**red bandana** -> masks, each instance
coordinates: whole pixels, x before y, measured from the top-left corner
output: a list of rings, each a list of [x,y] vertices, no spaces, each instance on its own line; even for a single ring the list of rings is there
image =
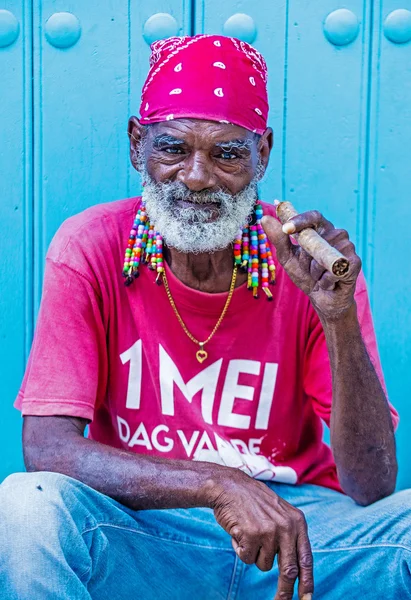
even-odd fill
[[[260,134],[264,132],[267,126],[268,104],[266,84],[267,80],[267,69],[265,61],[261,54],[247,43],[234,38],[212,35],[198,35],[191,37],[174,37],[154,42],[151,46],[150,70],[143,88],[140,110],[142,124],[147,124],[180,118],[194,118],[232,123]]]

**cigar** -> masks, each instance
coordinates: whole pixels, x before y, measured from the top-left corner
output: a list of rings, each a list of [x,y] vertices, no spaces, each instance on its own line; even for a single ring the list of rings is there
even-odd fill
[[[312,228],[306,228],[300,232],[292,235],[299,245],[302,248],[323,267],[334,275],[339,278],[343,277],[348,272],[350,265],[348,259],[333,247]],[[276,213],[280,221],[283,225],[298,214],[298,213],[290,202],[285,201],[276,203]]]

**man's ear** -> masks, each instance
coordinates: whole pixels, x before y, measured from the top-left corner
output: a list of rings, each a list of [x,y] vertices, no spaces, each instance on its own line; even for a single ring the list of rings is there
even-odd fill
[[[269,160],[270,153],[273,146],[274,137],[272,128],[268,127],[262,135],[258,143],[258,151],[261,162],[266,170]]]
[[[144,133],[144,127],[135,116],[131,116],[128,122],[128,128],[127,132],[129,137],[130,143],[130,159],[132,164],[137,171],[140,171],[138,160],[139,152],[143,137]]]

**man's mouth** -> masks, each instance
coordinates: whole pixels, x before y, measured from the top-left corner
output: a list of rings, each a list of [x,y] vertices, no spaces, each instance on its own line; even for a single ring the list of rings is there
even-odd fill
[[[204,209],[218,210],[220,207],[220,202],[204,200],[196,200],[186,199],[182,200],[178,199],[175,201],[178,207],[185,208],[189,208],[196,207]]]

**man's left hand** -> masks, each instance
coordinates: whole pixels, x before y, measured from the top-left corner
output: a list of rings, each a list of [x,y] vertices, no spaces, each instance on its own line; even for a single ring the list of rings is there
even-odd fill
[[[345,314],[354,303],[354,296],[356,281],[361,268],[361,260],[356,253],[354,245],[350,240],[347,232],[342,229],[337,229],[317,211],[309,211],[300,214],[291,219],[283,226],[276,218],[265,215],[262,220],[262,225],[268,238],[275,247],[278,260],[294,283],[310,297],[312,303],[320,318],[326,320],[335,320]],[[341,252],[350,262],[349,272],[343,278],[337,278],[331,273],[327,271],[299,246],[292,243],[289,234],[298,233],[306,228],[313,228],[332,246]]]

